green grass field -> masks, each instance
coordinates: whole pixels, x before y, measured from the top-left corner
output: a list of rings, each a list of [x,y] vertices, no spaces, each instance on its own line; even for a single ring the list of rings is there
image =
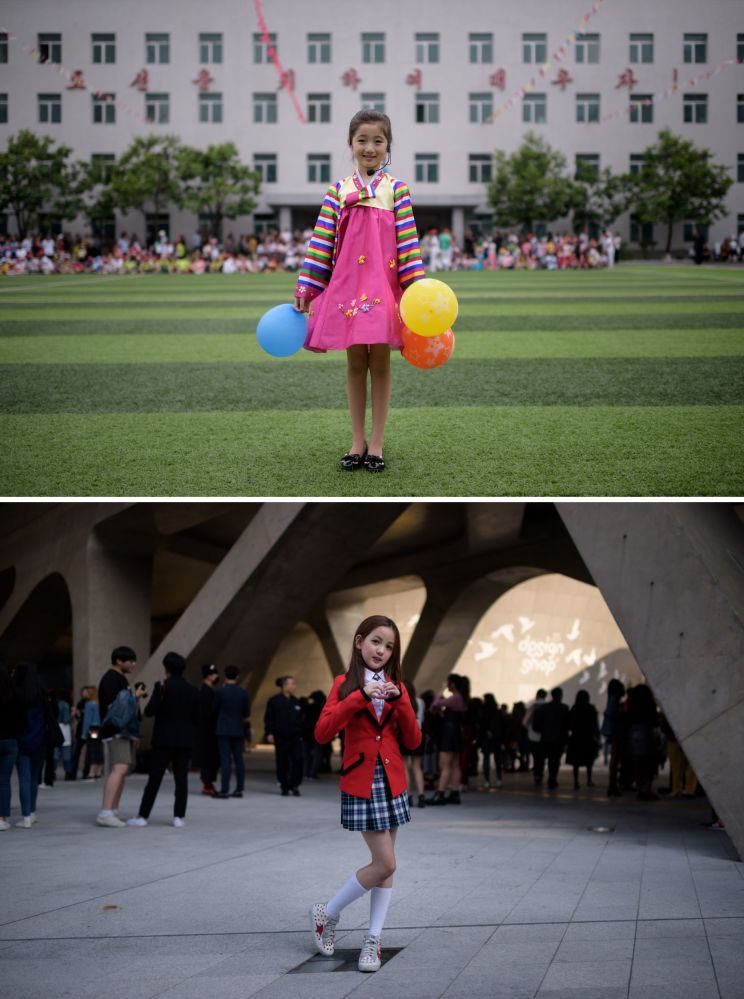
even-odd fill
[[[460,298],[455,354],[446,367],[420,372],[395,355],[385,474],[343,473],[336,466],[350,443],[345,395],[345,357],[304,352],[284,360],[270,358],[259,349],[253,332],[264,310],[292,297],[292,276],[53,276],[4,279],[0,285],[0,495],[11,496],[744,496],[744,270],[622,265],[613,272],[553,273],[459,273],[445,276]]]

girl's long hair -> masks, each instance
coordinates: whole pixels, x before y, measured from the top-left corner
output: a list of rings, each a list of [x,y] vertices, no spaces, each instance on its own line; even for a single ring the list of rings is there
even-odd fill
[[[393,683],[400,683],[402,679],[400,634],[397,625],[390,618],[380,615],[373,615],[363,620],[355,631],[352,647],[351,656],[346,678],[339,690],[339,697],[343,698],[355,690],[365,687],[364,678],[365,663],[360,652],[356,645],[356,637],[361,636],[364,640],[376,627],[388,627],[394,632],[394,645],[392,654],[385,668],[385,672]]]

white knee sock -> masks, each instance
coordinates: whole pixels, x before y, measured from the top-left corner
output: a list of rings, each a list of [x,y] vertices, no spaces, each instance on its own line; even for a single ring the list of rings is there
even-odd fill
[[[337,918],[345,907],[365,894],[367,890],[359,882],[356,875],[352,875],[336,894],[330,900],[326,905],[326,910],[331,917]]]
[[[376,887],[371,889],[370,898],[370,913],[369,934],[375,936],[380,936],[391,900],[392,888],[386,888]]]

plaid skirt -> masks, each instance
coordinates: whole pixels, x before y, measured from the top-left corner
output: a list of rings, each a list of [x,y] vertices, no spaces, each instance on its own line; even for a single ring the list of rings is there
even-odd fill
[[[353,831],[384,831],[404,825],[411,820],[407,791],[395,797],[391,795],[383,764],[378,756],[373,776],[371,788],[371,797],[367,799],[354,796],[342,791],[341,796],[341,823],[344,828]]]

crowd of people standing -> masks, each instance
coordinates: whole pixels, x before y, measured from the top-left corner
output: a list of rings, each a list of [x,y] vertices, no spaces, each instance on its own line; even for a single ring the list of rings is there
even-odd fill
[[[29,829],[36,825],[38,788],[52,786],[61,762],[65,781],[102,779],[102,806],[95,820],[104,827],[146,826],[167,768],[172,771],[175,787],[173,822],[177,828],[185,825],[189,767],[200,771],[203,795],[223,800],[243,797],[245,785],[244,749],[251,741],[251,704],[237,666],[226,666],[223,678],[214,664],[204,664],[199,689],[184,679],[186,661],[173,651],[163,659],[165,676],[150,693],[142,682],[131,686],[128,678],[136,665],[136,653],[125,645],[112,651],[111,665],[97,686],[85,686],[75,704],[65,692],[46,691],[33,662],[19,662],[12,673],[0,664],[0,831],[10,828],[12,771],[17,770],[21,816],[15,825]],[[579,789],[582,769],[589,788],[594,786],[594,766],[601,755],[609,770],[607,794],[612,797],[634,791],[641,800],[655,800],[653,782],[667,758],[670,764],[670,793],[677,797],[693,797],[699,785],[669,722],[659,710],[646,683],[626,688],[617,678],[610,681],[602,721],[586,690],[579,690],[571,707],[563,703],[563,689],[539,690],[529,703],[500,704],[492,693],[471,697],[469,677],[452,673],[441,694],[429,689],[418,696],[412,684],[405,683],[424,736],[420,748],[406,753],[410,797],[419,807],[462,803],[461,793],[476,786],[503,788],[505,775],[531,772],[535,788],[543,785],[547,768],[547,790],[556,790],[562,762],[572,768],[574,789]],[[263,720],[265,741],[275,747],[277,785],[281,795],[299,797],[301,783],[331,769],[332,745],[318,745],[313,731],[326,699],[322,690],[299,698],[293,676],[278,677],[276,694],[268,700]],[[117,813],[126,778],[136,764],[142,717],[153,718],[152,745],[145,765],[149,773],[137,815],[126,822]]]

